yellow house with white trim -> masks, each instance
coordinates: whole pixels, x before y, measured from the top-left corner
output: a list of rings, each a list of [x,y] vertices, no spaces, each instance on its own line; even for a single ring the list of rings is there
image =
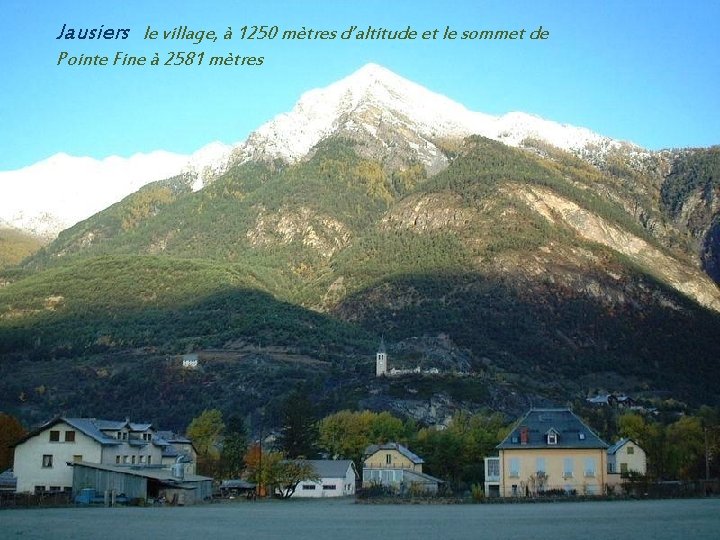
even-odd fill
[[[428,493],[436,493],[442,481],[427,474],[422,471],[424,460],[399,443],[372,444],[365,449],[362,481],[364,489],[376,485],[380,485],[388,487],[398,492],[403,493],[413,490]]]
[[[489,496],[516,497],[536,496],[551,490],[558,490],[579,495],[600,495],[605,493],[607,481],[607,444],[569,409],[532,409],[518,421],[510,433],[497,447],[499,456],[485,459],[485,493]]]

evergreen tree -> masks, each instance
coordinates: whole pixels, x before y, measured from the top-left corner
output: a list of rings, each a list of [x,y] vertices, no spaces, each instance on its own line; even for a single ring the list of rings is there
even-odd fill
[[[310,459],[316,456],[316,448],[317,432],[315,412],[313,406],[305,394],[300,390],[295,390],[286,399],[281,408],[282,425],[279,443],[287,458],[292,459],[302,458]]]

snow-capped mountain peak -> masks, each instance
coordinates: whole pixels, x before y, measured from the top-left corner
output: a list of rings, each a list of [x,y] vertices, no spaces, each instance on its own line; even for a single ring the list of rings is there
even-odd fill
[[[365,132],[376,138],[380,126],[401,128],[404,135],[410,134],[412,148],[427,150],[419,156],[431,170],[435,162],[443,159],[434,144],[438,139],[476,134],[497,140],[512,146],[520,146],[526,138],[540,139],[557,147],[581,154],[586,147],[608,148],[622,143],[594,133],[589,130],[546,120],[530,114],[515,112],[497,116],[471,111],[459,103],[408,80],[379,65],[367,64],[347,77],[327,86],[304,93],[291,111],[279,115],[253,132],[236,153],[243,160],[263,158],[279,158],[289,161],[301,159],[320,141],[337,132]]]
[[[291,162],[304,158],[317,143],[336,133],[369,141],[368,152],[393,153],[391,157],[382,156],[385,163],[408,156],[421,160],[431,172],[443,167],[448,160],[436,144],[442,138],[461,138],[476,133],[517,147],[529,136],[581,155],[588,148],[607,148],[622,144],[584,129],[552,122],[529,114],[517,112],[496,116],[471,111],[459,103],[404,78],[377,64],[368,64],[348,76],[327,86],[305,92],[291,111],[277,116],[257,129],[242,143],[231,145],[216,142],[208,144],[190,156],[160,151],[123,158],[112,156],[100,160],[86,157],[73,157],[61,153],[23,169],[0,173],[3,196],[0,200],[0,218],[13,226],[47,238],[118,201],[148,183],[184,173],[193,179],[193,189],[199,190],[211,179],[226,170],[230,162],[279,158]]]

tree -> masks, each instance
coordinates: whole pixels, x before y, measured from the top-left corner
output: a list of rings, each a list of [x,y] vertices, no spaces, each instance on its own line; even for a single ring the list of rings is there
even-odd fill
[[[618,428],[618,432],[621,437],[626,437],[632,439],[642,446],[645,441],[643,440],[647,435],[648,426],[644,416],[634,412],[629,412],[619,416],[617,420]]]
[[[299,458],[313,458],[316,454],[317,429],[314,408],[305,394],[300,391],[295,391],[290,394],[284,402],[281,409],[282,425],[279,443],[288,458],[294,459]]]
[[[343,410],[325,417],[319,424],[319,436],[321,445],[335,458],[341,457],[356,460],[356,465],[360,463],[364,449],[369,445],[371,440],[370,431],[372,420],[374,413],[368,411],[358,412]]]
[[[192,420],[186,431],[187,436],[191,439],[198,453],[198,469],[207,474],[211,474],[216,473],[220,455],[220,448],[225,427],[222,417],[222,413],[216,409],[205,410],[197,417]]]
[[[672,477],[686,480],[704,477],[705,439],[703,428],[700,417],[684,416],[666,428],[667,440],[673,443],[669,445],[668,454],[668,468]]]
[[[425,428],[418,432],[415,443],[418,451],[424,458],[430,474],[449,480],[457,484],[464,484],[482,481],[484,476],[483,458],[494,453],[495,447],[507,432],[503,415],[480,413],[472,415],[463,412],[459,412],[454,415],[446,429],[441,431]]]
[[[273,485],[275,474],[275,469],[278,463],[284,459],[282,453],[273,451],[267,452],[263,451],[261,444],[253,444],[248,450],[245,456],[245,462],[249,480],[257,485],[257,491],[259,496],[265,496],[267,492],[267,488]]]
[[[26,433],[26,431],[20,422],[14,417],[4,413],[0,413],[0,472],[12,466],[14,450],[12,446],[20,440]]]
[[[222,446],[222,450],[220,455],[221,467],[224,475],[228,478],[239,478],[245,468],[245,457],[247,450],[247,439],[244,422],[242,418],[236,415],[233,415],[228,418],[226,425],[226,431]]]
[[[281,498],[290,498],[296,490],[301,481],[319,482],[320,478],[312,464],[304,460],[282,460],[274,467],[273,476],[273,484],[278,488]]]
[[[407,437],[406,425],[386,411],[380,414],[369,411],[354,412],[347,410],[343,410],[328,416],[321,420],[319,424],[319,439],[322,446],[335,457],[341,457],[354,460],[357,466],[361,465],[363,451],[368,445],[389,442],[397,442],[406,443]]]

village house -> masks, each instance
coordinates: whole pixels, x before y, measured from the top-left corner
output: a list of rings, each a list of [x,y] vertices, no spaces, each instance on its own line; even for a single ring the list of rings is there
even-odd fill
[[[647,460],[645,451],[635,442],[631,439],[627,438],[622,438],[607,449],[607,480],[609,486],[615,486],[623,483],[629,474],[635,474],[643,476],[647,474]]]
[[[550,490],[559,490],[580,495],[599,495],[604,493],[606,484],[607,452],[608,445],[603,441],[569,409],[532,409],[518,421],[505,439],[497,447],[499,456],[485,458],[485,493],[489,496],[514,497],[534,496]]]
[[[319,479],[317,481],[309,480],[300,482],[291,498],[318,498],[351,496],[355,495],[357,481],[359,477],[354,462],[350,460],[306,460],[313,467]]]
[[[363,475],[362,484],[365,489],[378,484],[390,488],[402,494],[409,492],[420,492],[430,494],[437,493],[439,486],[442,481],[422,472],[424,460],[402,445],[395,443],[368,446],[364,453]]]
[[[182,367],[186,369],[197,369],[199,366],[199,355],[195,353],[190,354],[186,354],[182,356]]]
[[[184,473],[191,474],[195,472],[196,453],[188,439],[174,435],[169,432],[157,432],[150,423],[133,423],[128,420],[114,421],[89,418],[56,418],[28,434],[14,446],[14,473],[17,479],[17,492],[71,491],[73,484],[73,469],[68,463],[102,464],[121,467],[154,468],[168,468],[181,458]]]

